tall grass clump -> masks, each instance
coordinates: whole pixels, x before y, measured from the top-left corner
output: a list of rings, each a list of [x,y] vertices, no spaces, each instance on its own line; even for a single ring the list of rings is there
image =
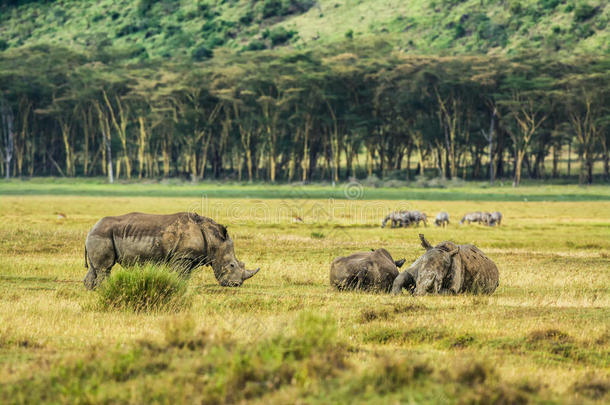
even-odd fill
[[[190,305],[190,297],[187,291],[187,280],[168,267],[152,264],[145,264],[124,268],[116,269],[104,283],[98,288],[98,297],[97,306],[99,310],[107,311],[112,310],[123,310],[137,312],[176,312]]]

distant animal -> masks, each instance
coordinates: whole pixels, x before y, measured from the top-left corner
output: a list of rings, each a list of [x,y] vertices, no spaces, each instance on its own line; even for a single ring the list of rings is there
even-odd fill
[[[495,220],[491,213],[487,212],[483,212],[482,214],[480,223],[489,226],[494,226],[495,224]]]
[[[478,212],[474,212],[465,214],[463,218],[460,220],[460,224],[464,224],[466,221],[469,225],[471,222],[475,222],[479,223],[482,221],[483,217],[483,213],[479,211]]]
[[[403,288],[411,292],[415,295],[436,294],[456,294],[469,292],[473,293],[492,294],[499,285],[499,272],[496,264],[474,245],[458,245],[453,242],[447,241],[441,243],[433,248],[421,233],[419,236],[426,253],[419,258],[406,270],[397,276],[393,284],[392,293],[400,294]]]
[[[427,216],[426,214],[416,210],[412,210],[414,211],[406,211],[405,215],[411,223],[415,223],[417,228],[418,227],[420,222],[423,222],[425,227],[427,227]]]
[[[449,223],[449,215],[447,212],[443,211],[438,213],[435,219],[435,225],[438,226],[446,227]]]
[[[256,274],[261,269],[247,270],[243,262],[238,261],[235,255],[233,241],[228,234],[226,227],[217,223],[213,220],[193,213],[183,212],[169,215],[158,215],[139,213],[131,213],[120,216],[105,217],[98,221],[88,233],[85,244],[85,267],[89,269],[83,281],[87,289],[94,289],[109,275],[114,264],[128,265],[147,262],[166,263],[186,275],[199,266],[211,266],[218,283],[223,286],[241,286],[243,282]]]
[[[330,285],[340,290],[352,289],[367,290],[372,290],[384,292],[389,292],[392,287],[394,280],[399,274],[398,268],[404,264],[405,259],[395,261],[386,249],[381,248],[372,251],[355,253],[348,256],[335,258],[331,265],[330,274]]]
[[[382,222],[381,228],[385,228],[386,225],[389,221],[391,224],[391,228],[402,227],[409,227],[410,221],[406,215],[405,216],[405,211],[394,211],[387,215]]]
[[[496,211],[496,212],[491,213],[491,216],[494,222],[499,226],[501,225],[502,219],[503,217],[501,212]]]

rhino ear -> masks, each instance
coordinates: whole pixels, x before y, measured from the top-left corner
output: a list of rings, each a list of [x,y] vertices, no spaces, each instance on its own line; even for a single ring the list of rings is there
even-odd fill
[[[455,249],[447,253],[452,257],[455,256],[459,251],[459,247]]]
[[[221,225],[220,224],[220,229],[221,235],[223,240],[227,240],[228,236],[227,228],[225,226]]]
[[[423,234],[419,234],[419,237],[421,241],[422,247],[423,247],[427,250],[428,250],[432,249],[432,245],[426,240]]]
[[[403,259],[396,261],[395,260],[395,264],[398,268],[402,267],[402,264],[403,266],[406,260],[404,257]]]

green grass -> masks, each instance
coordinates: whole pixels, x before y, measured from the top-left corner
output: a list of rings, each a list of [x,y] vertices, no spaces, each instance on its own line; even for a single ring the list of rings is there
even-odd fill
[[[386,187],[379,188],[366,186],[366,182],[362,183],[343,183],[334,187],[322,184],[302,185],[298,184],[288,185],[206,182],[195,184],[178,180],[145,183],[137,182],[121,182],[111,185],[106,183],[104,179],[81,179],[36,178],[27,180],[13,180],[0,182],[0,195],[30,195],[103,196],[128,197],[145,196],[268,199],[320,199],[393,200],[467,201],[610,201],[610,188],[603,185],[588,186],[584,187],[579,186],[547,185],[541,182],[527,182],[519,188],[513,188],[509,182],[498,182],[493,187],[484,182],[462,183],[457,188],[450,183],[442,188],[424,188],[415,186],[390,188]]]
[[[125,310],[136,312],[175,312],[184,309],[190,302],[190,298],[187,294],[187,280],[182,277],[170,268],[149,263],[145,265],[136,265],[126,269],[116,269],[96,290],[98,297],[95,308],[100,311]]]
[[[128,59],[170,58],[190,59],[201,49],[226,48],[240,50],[253,41],[273,46],[263,33],[281,29],[295,32],[294,39],[285,43],[298,48],[314,48],[345,41],[347,32],[352,32],[352,41],[385,40],[402,51],[424,54],[512,53],[526,49],[536,50],[543,48],[555,53],[602,53],[608,50],[610,34],[606,27],[610,9],[603,0],[589,0],[585,2],[562,2],[554,7],[532,0],[505,1],[481,0],[454,1],[446,0],[429,1],[419,0],[406,2],[398,0],[318,0],[308,11],[262,18],[260,0],[252,9],[250,0],[223,1],[153,1],[151,7],[143,12],[138,1],[122,0],[80,1],[29,2],[19,7],[4,7],[0,16],[0,35],[9,47],[46,43],[64,44],[94,52],[124,53]],[[582,17],[583,3],[588,4],[593,12]]]
[[[65,195],[19,194],[0,196],[0,403],[148,402],[197,403],[404,403],[607,403],[610,398],[610,223],[610,206],[607,201],[486,201],[485,193],[494,189],[465,187],[479,199],[457,201],[437,200],[366,200],[211,198],[203,205],[199,196],[156,196],[157,189],[172,192],[197,185],[102,185],[93,180],[74,184],[74,188],[140,188],[148,197],[69,195],[68,180],[43,180],[30,184],[66,184]],[[261,271],[239,288],[220,288],[209,267],[196,270],[188,282],[190,304],[172,311],[91,310],[99,294],[84,289],[83,249],[86,233],[100,217],[134,211],[165,213],[190,210],[208,215],[229,227],[237,257],[249,267],[261,266]],[[335,291],[329,287],[328,274],[333,257],[384,246],[395,257],[412,262],[423,252],[416,235],[423,231],[432,244],[447,240],[478,245],[499,266],[500,286],[492,296],[431,296],[419,297]],[[448,228],[380,229],[381,216],[389,210],[403,207],[420,209],[432,215],[441,210],[449,212],[452,221]],[[505,218],[501,227],[457,226],[457,217],[472,209],[503,211]],[[596,189],[596,194],[607,195],[607,188],[551,187],[556,195]],[[238,186],[204,184],[208,187],[239,193]],[[516,190],[525,195],[542,192],[532,186]],[[332,188],[313,185],[324,193]],[[112,274],[122,273],[118,264]],[[294,212],[304,221],[294,221]],[[270,187],[278,191],[289,186]]]

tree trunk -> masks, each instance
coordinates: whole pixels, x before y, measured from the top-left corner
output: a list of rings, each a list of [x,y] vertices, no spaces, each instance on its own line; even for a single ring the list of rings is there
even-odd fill
[[[14,151],[14,117],[12,109],[4,99],[0,99],[0,114],[2,117],[2,125],[1,129],[3,138],[4,146],[5,175],[6,180],[10,178],[11,163]]]
[[[525,151],[521,150],[516,152],[515,163],[515,168],[514,170],[515,174],[514,178],[513,187],[518,187],[520,184],[523,160],[525,155]]]

